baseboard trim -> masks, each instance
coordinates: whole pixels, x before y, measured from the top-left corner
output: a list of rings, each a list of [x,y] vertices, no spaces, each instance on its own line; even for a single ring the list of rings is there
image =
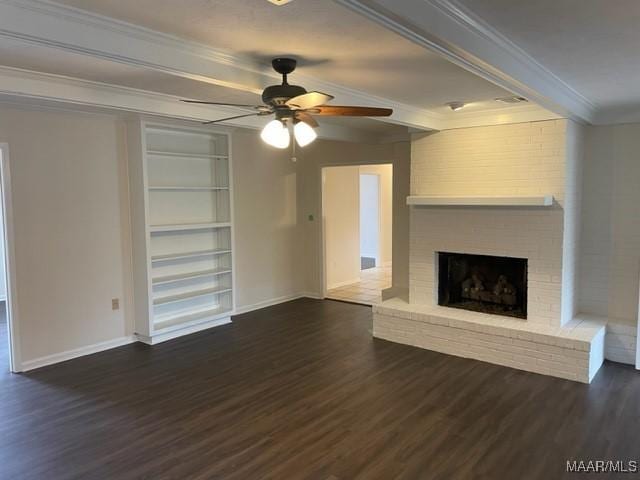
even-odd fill
[[[282,296],[248,305],[237,307],[233,313],[233,315],[237,315],[242,314],[283,303],[294,300],[306,297],[310,297],[310,294],[303,292],[291,295]],[[313,298],[319,298],[314,296]]]
[[[335,284],[329,285],[327,286],[327,290],[329,290],[353,284],[358,283],[362,280],[358,277],[358,278],[342,282],[339,282]]]
[[[25,372],[46,366],[62,362],[83,356],[92,354],[133,343],[137,340],[134,336],[126,336],[111,340],[94,344],[79,348],[58,353],[22,362],[19,372]]]
[[[151,345],[155,345],[176,338],[211,328],[231,323],[230,317],[225,317],[208,322],[150,337],[140,334],[136,334],[90,345],[22,362],[16,373],[25,372],[57,363],[119,347],[139,341]],[[312,292],[301,292],[296,294],[276,298],[237,308],[231,315],[240,314],[302,298],[323,299],[323,296]]]
[[[140,334],[135,335],[138,341],[150,345],[155,345],[180,337],[212,328],[231,323],[231,317],[224,317],[200,323],[187,327],[170,331],[169,332],[156,334],[152,336],[148,336]]]
[[[309,298],[314,299],[321,300],[325,299],[325,296],[321,294],[314,292],[301,292],[300,295],[301,298]]]

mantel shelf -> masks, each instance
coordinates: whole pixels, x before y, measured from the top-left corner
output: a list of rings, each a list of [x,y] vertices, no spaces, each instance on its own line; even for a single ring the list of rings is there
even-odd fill
[[[514,207],[548,207],[554,204],[554,195],[528,196],[494,196],[461,197],[455,196],[423,196],[417,195],[407,197],[407,205],[418,206],[462,206],[485,207],[497,206]]]

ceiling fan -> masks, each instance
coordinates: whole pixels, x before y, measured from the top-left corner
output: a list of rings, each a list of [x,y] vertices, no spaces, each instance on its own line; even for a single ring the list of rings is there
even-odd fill
[[[263,90],[262,97],[263,105],[253,105],[191,100],[181,100],[187,103],[240,107],[254,109],[254,112],[210,121],[204,124],[212,124],[250,116],[264,116],[275,115],[275,119],[268,123],[261,132],[261,138],[268,144],[281,149],[287,148],[290,143],[289,127],[293,128],[293,133],[297,144],[303,147],[314,141],[317,135],[314,129],[319,126],[313,116],[350,116],[379,117],[389,116],[393,113],[392,109],[386,108],[350,106],[331,106],[325,104],[335,97],[318,91],[307,92],[303,87],[289,84],[286,77],[296,69],[297,60],[289,58],[276,58],[271,61],[274,70],[282,75],[282,84],[269,86]]]

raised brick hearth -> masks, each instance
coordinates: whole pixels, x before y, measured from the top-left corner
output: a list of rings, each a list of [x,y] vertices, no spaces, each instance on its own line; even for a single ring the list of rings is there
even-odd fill
[[[410,271],[408,297],[387,300],[374,308],[374,336],[464,357],[468,357],[530,371],[586,382],[592,379],[603,361],[605,322],[580,316],[577,311],[577,295],[581,170],[581,127],[566,120],[452,130],[419,136],[412,141],[411,195],[442,198],[479,197],[535,197],[552,195],[555,201],[549,206],[506,205],[502,206],[412,206],[410,216]],[[446,252],[523,259],[527,266],[525,318],[511,318],[438,305],[439,252]]]

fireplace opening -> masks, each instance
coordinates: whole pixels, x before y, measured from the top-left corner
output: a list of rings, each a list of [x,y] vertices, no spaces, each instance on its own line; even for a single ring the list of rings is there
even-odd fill
[[[438,252],[438,305],[526,319],[527,315],[527,259],[443,252]]]

